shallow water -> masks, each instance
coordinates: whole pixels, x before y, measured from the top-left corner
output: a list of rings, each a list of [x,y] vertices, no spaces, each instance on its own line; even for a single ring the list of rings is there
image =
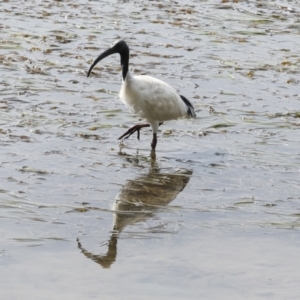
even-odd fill
[[[298,1],[183,1],[179,2],[141,1],[78,1],[3,1],[0,5],[0,61],[1,65],[0,132],[0,179],[1,232],[0,245],[0,289],[3,299],[65,299],[154,299],[298,299],[299,291],[298,269],[300,212],[299,197],[299,135],[300,11]],[[181,120],[164,123],[159,134],[156,161],[150,159],[151,131],[144,129],[138,142],[134,136],[119,145],[117,138],[130,126],[138,122],[117,99],[121,81],[119,57],[112,56],[98,64],[89,79],[85,74],[94,59],[117,38],[125,38],[131,49],[130,67],[135,74],[148,74],[164,80],[172,85],[193,103],[198,116],[196,120]]]

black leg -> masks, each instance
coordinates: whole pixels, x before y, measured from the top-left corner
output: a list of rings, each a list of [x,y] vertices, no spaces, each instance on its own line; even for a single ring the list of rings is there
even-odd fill
[[[126,139],[130,137],[133,133],[137,132],[137,137],[139,141],[140,137],[140,129],[144,127],[150,127],[150,125],[148,124],[139,124],[135,125],[127,130],[123,135],[118,138],[118,140],[123,139],[123,138]]]
[[[155,133],[153,133],[153,137],[151,145],[152,150],[154,151],[156,147],[157,141],[157,134]]]
[[[140,129],[146,127],[150,127],[150,125],[148,124],[139,124],[135,125],[127,130],[123,135],[118,138],[118,140],[123,139],[123,138],[126,139],[130,137],[133,133],[137,132],[137,137],[139,141],[140,137]],[[162,122],[158,124],[160,125],[159,126],[163,124],[163,122]]]

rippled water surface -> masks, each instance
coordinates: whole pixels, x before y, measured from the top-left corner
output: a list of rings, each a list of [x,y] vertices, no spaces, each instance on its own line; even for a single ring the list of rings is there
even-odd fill
[[[24,1],[7,0],[0,3],[0,82],[1,86],[0,109],[0,220],[0,289],[3,299],[190,299],[299,299],[299,287],[300,165],[299,145],[300,107],[300,1],[232,1],[226,0],[186,1]],[[131,49],[130,67],[135,74],[148,74],[168,82],[193,103],[198,117],[194,120],[186,119],[164,123],[159,132],[156,161],[150,158],[151,130],[143,129],[140,142],[133,136],[120,145],[116,139],[139,120],[128,112],[117,98],[121,82],[119,57],[115,55],[100,62],[88,79],[86,73],[93,60],[118,38],[125,38]]]

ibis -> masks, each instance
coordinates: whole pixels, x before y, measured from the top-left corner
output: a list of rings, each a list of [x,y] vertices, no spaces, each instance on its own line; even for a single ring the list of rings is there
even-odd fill
[[[110,55],[118,53],[120,55],[120,59],[122,71],[122,84],[119,97],[131,112],[141,118],[146,120],[145,124],[138,124],[128,129],[119,139],[126,139],[136,132],[137,132],[137,138],[140,139],[140,129],[142,128],[151,126],[153,134],[153,138],[151,144],[152,149],[151,153],[155,155],[155,150],[157,143],[157,134],[159,126],[163,124],[163,122],[177,119],[183,117],[189,117],[196,118],[194,107],[188,99],[180,94],[172,87],[166,83],[158,79],[145,75],[141,75],[133,76],[129,70],[129,48],[127,44],[124,40],[118,40],[113,43],[110,48],[105,51],[99,56],[95,60],[90,67],[86,77],[90,76],[91,72],[98,62]]]

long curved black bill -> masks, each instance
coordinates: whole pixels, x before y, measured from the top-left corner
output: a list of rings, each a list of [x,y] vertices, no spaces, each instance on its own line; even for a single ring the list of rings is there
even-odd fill
[[[116,49],[110,48],[108,49],[101,54],[93,63],[89,69],[88,74],[87,72],[87,77],[89,77],[92,70],[96,65],[97,63],[106,57],[115,53],[116,53],[115,50]]]

